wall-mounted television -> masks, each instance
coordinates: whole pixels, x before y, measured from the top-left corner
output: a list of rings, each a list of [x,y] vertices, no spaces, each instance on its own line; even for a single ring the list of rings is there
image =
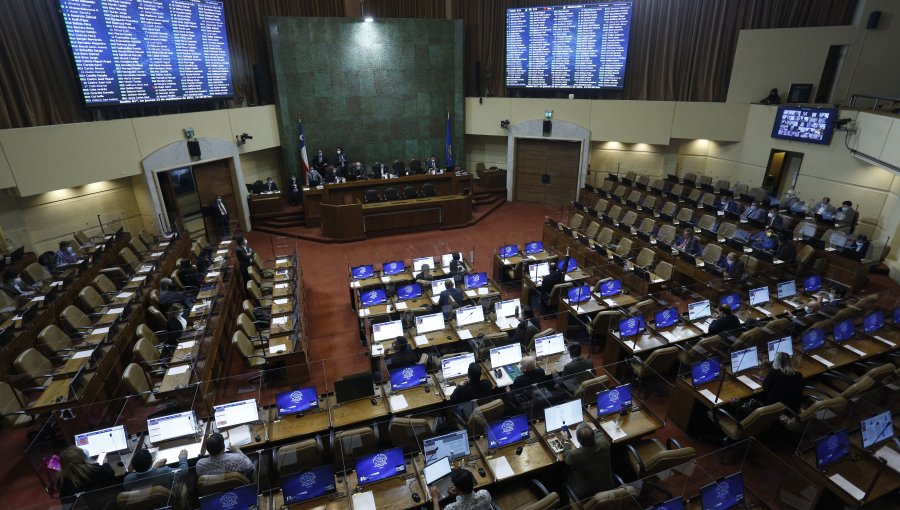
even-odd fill
[[[833,108],[816,108],[789,106],[779,106],[771,137],[781,139],[826,145],[830,144],[838,114],[838,110]]]
[[[633,2],[601,3],[507,9],[506,42],[506,86],[514,88],[611,89],[623,89]]]
[[[229,51],[226,34],[224,4],[220,0],[60,0],[60,9],[82,91],[84,103],[88,106],[143,104],[232,98],[233,93]]]

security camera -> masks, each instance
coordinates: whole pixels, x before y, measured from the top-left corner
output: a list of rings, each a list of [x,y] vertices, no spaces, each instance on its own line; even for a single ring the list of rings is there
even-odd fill
[[[503,129],[507,129],[509,126],[510,122],[507,118],[507,120],[502,120],[500,123],[500,127]]]
[[[250,135],[246,133],[243,133],[239,135],[235,135],[236,140],[235,141],[236,144],[240,146],[240,145],[244,145],[248,139],[254,138]]]

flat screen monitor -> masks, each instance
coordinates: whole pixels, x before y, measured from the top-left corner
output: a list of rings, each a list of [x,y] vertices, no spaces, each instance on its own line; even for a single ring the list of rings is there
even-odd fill
[[[195,415],[193,411],[188,411],[175,414],[154,418],[147,419],[148,433],[150,440],[153,444],[165,441],[195,434],[197,431],[197,425]]]
[[[863,328],[865,333],[870,334],[876,332],[884,327],[884,322],[883,313],[880,309],[872,312],[864,317],[863,322]]]
[[[833,232],[829,238],[829,243],[832,247],[837,248],[843,248],[847,246],[847,242],[848,238],[847,234],[840,232]]]
[[[402,321],[399,320],[377,323],[372,325],[372,338],[374,342],[379,342],[389,340],[393,340],[404,335]]]
[[[134,2],[112,2],[100,0],[60,0],[60,7],[85,105],[90,106],[128,105],[233,98],[233,90],[224,4],[221,0],[143,0],[138,8]]]
[[[427,381],[427,373],[425,364],[415,364],[411,366],[390,370],[391,390],[397,391],[424,385]]]
[[[465,283],[466,289],[475,289],[488,286],[488,278],[486,272],[479,272],[465,275]]]
[[[252,484],[236,488],[206,496],[200,498],[200,510],[220,510],[224,509],[233,510],[255,510],[258,505],[258,492],[256,484]]]
[[[512,299],[508,300],[500,301],[494,303],[495,313],[497,317],[516,317],[519,315],[520,305],[520,301],[517,299]]]
[[[834,326],[833,332],[835,341],[839,342],[848,340],[855,335],[855,325],[853,319],[848,319],[837,323]]]
[[[448,457],[442,457],[429,464],[426,464],[423,471],[426,485],[430,485],[445,477],[450,475],[451,471],[450,461]]]
[[[335,381],[334,386],[335,399],[337,403],[342,403],[374,396],[375,392],[372,375],[368,373],[363,373],[346,377],[344,379]]]
[[[215,416],[215,425],[220,430],[226,428],[244,424],[259,421],[259,412],[255,398],[214,406]]]
[[[356,460],[356,472],[359,485],[365,485],[406,473],[406,466],[402,446],[372,454],[363,456]]]
[[[434,259],[432,256],[413,258],[413,271],[417,273],[421,271],[423,266],[426,265],[431,269],[435,269]]]
[[[781,282],[776,285],[776,290],[778,299],[789,299],[797,294],[796,283],[794,280],[788,280],[790,281]]]
[[[456,253],[450,253],[441,255],[442,268],[449,268],[449,267],[454,255],[457,255],[459,260],[462,261],[464,260],[461,251]]]
[[[815,292],[821,289],[821,275],[811,275],[803,278],[803,288],[804,292]]]
[[[804,352],[808,352],[822,347],[825,342],[825,334],[823,328],[814,328],[804,331],[801,335],[801,341]]]
[[[737,507],[743,503],[745,496],[745,492],[742,474],[738,472],[723,478],[701,488],[700,490],[702,510],[728,510]]]
[[[555,333],[555,334],[544,336],[534,338],[535,348],[535,353],[536,357],[540,358],[562,353],[565,351],[565,339],[563,333]]]
[[[820,470],[828,465],[838,461],[848,455],[850,448],[849,435],[846,429],[834,432],[818,439],[815,444],[816,464]]]
[[[405,263],[401,260],[386,262],[382,265],[383,269],[382,273],[386,276],[391,276],[399,274],[405,271]]]
[[[800,229],[801,236],[807,238],[811,238],[815,237],[816,233],[816,226],[810,223],[803,223]]]
[[[673,307],[658,311],[654,315],[654,323],[656,328],[665,328],[673,325],[678,322],[679,316],[677,308]]]
[[[709,300],[703,300],[688,304],[688,317],[690,321],[696,321],[711,317],[711,305]]]
[[[360,303],[362,307],[370,307],[386,303],[386,291],[383,289],[375,289],[373,290],[366,291],[360,294]]]
[[[603,391],[597,393],[598,416],[605,416],[623,411],[632,405],[632,398],[629,384],[625,384],[620,386]]]
[[[727,295],[720,297],[720,306],[728,304],[732,311],[736,311],[740,309],[741,305],[741,299],[740,294],[736,293],[725,294]]]
[[[869,448],[876,444],[886,441],[894,437],[894,431],[892,421],[892,415],[890,409],[860,421],[860,429],[862,440],[862,444],[864,448]]]
[[[398,298],[401,300],[407,300],[414,299],[418,298],[422,296],[422,286],[418,283],[412,283],[404,285],[397,287]]]
[[[617,295],[621,293],[622,289],[622,285],[621,280],[615,279],[611,279],[603,281],[599,284],[599,291],[600,295],[604,298]]]
[[[459,430],[443,435],[423,440],[423,450],[425,457],[425,462],[429,463],[441,458],[446,457],[452,461],[470,455],[470,447],[467,430]]]
[[[745,371],[757,368],[759,361],[758,354],[756,346],[752,346],[747,348],[732,352],[730,355],[731,361],[731,369],[733,374],[737,375]]]
[[[276,404],[278,411],[278,416],[282,417],[299,413],[318,407],[318,395],[314,386],[300,388],[290,391],[283,392],[276,394]]]
[[[545,262],[534,264],[528,266],[528,270],[529,276],[533,281],[538,281],[548,274],[549,274],[549,263]]]
[[[443,313],[439,312],[438,313],[416,316],[415,320],[416,328],[416,333],[419,335],[435,331],[443,330],[445,327],[445,323]]]
[[[769,293],[768,287],[762,287],[758,288],[752,289],[749,292],[749,301],[751,306],[762,305],[768,303],[770,298]]]
[[[575,258],[569,258],[567,263],[566,259],[558,260],[556,264],[558,269],[565,272],[569,272],[577,270],[578,266],[577,267],[577,262]],[[566,265],[565,270],[563,267],[564,262]]]
[[[835,122],[838,116],[838,110],[833,108],[814,108],[791,106],[779,106],[773,127],[772,134],[773,138],[826,145],[830,144],[832,138]]]
[[[581,285],[567,289],[567,295],[569,304],[575,304],[590,300],[592,295],[590,285]]]
[[[643,316],[637,315],[638,316],[628,317],[620,320],[619,327],[620,337],[625,338],[637,335],[645,331],[645,324]]]
[[[484,316],[483,307],[480,305],[474,305],[457,308],[456,313],[457,326],[461,327],[473,324],[484,322]]]
[[[526,255],[534,255],[543,251],[544,249],[543,243],[540,241],[533,241],[525,244],[525,251]]]
[[[896,325],[900,325],[900,307],[896,307],[893,312],[893,324]]]
[[[509,345],[491,348],[489,352],[491,367],[494,368],[515,364],[520,362],[522,358],[522,349],[520,344],[517,342]]]
[[[521,414],[490,423],[487,430],[488,444],[488,448],[494,449],[506,446],[527,439],[530,434],[529,425],[527,415]]]
[[[712,357],[705,360],[696,362],[691,365],[691,370],[692,382],[694,386],[698,386],[719,378],[721,374],[721,369],[719,359],[716,357]]]
[[[647,508],[646,510],[684,510],[684,500],[680,497],[676,497],[665,501],[661,502]]]
[[[444,278],[442,279],[436,279],[431,282],[431,288],[433,296],[437,296],[446,289],[447,282],[451,282],[454,280],[451,278]]]
[[[281,486],[284,504],[289,505],[318,498],[327,495],[336,491],[336,484],[333,467],[328,464],[312,469],[298,472],[281,477]]]
[[[505,245],[498,248],[498,253],[499,257],[504,258],[509,258],[514,256],[518,254],[519,250],[517,245]]]
[[[513,88],[602,89],[623,89],[632,11],[632,2],[606,3],[530,7],[507,9],[506,24],[506,87]]]
[[[578,424],[583,421],[583,417],[581,399],[577,399],[565,403],[545,408],[544,413],[545,423],[547,432],[551,432],[566,427]]]
[[[463,354],[448,357],[441,360],[442,376],[445,381],[448,380],[466,375],[470,364],[475,362],[475,358],[474,353],[465,353]]]
[[[78,434],[74,436],[74,444],[86,452],[89,457],[95,457],[104,454],[121,451],[128,449],[128,443],[126,431],[123,425],[119,425],[82,434]]]
[[[366,265],[362,265],[351,268],[351,274],[353,279],[358,280],[362,279],[371,278],[374,274],[374,269],[373,265],[370,264]]]
[[[768,342],[767,345],[768,359],[769,363],[774,363],[777,353],[783,352],[793,357],[793,342],[792,337],[788,336],[780,339],[773,340]]]

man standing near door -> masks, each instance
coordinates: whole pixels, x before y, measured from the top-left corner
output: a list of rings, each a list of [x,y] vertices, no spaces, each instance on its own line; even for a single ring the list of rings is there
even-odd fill
[[[220,236],[224,237],[230,234],[229,217],[228,211],[221,196],[217,195],[215,200],[210,206],[210,212],[213,217],[216,231]]]

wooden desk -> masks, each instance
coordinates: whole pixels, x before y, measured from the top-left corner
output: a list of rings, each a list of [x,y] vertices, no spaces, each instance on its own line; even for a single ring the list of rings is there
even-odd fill
[[[30,414],[41,414],[55,410],[73,406],[79,399],[81,395],[72,395],[70,385],[71,387],[72,378],[53,379],[45,388],[37,399],[29,404],[27,411]],[[91,380],[95,379],[95,373],[85,373],[83,386],[87,386]]]
[[[494,470],[492,463],[493,459],[505,458],[513,472],[512,478],[528,475],[546,467],[553,465],[556,461],[554,454],[543,444],[539,437],[515,443],[496,450],[489,450],[487,446],[487,438],[483,436],[476,440],[476,445],[480,454],[485,461],[487,471],[494,480],[501,480]],[[516,451],[518,447],[522,447],[522,453],[517,456]],[[537,434],[537,430],[531,425],[531,434]]]
[[[378,402],[373,406],[369,398],[366,398],[338,404],[335,399],[334,394],[329,394],[327,403],[330,415],[331,423],[334,428],[343,428],[352,425],[358,425],[377,420],[388,415],[389,411],[387,401],[384,397],[380,386],[376,385],[375,395]]]
[[[252,219],[253,216],[269,215],[281,212],[284,208],[284,200],[280,192],[272,193],[259,193],[249,194],[247,198],[249,213]]]
[[[622,444],[653,433],[664,427],[664,423],[652,413],[649,408],[633,396],[633,409],[636,405],[637,410],[628,410],[623,417],[619,413],[598,417],[596,402],[586,406],[586,412],[591,418],[606,434],[610,439],[612,444]],[[613,435],[619,436],[620,432],[624,434],[620,437],[613,437]]]
[[[723,371],[724,380],[720,384],[720,380],[715,380],[694,389],[689,378],[677,377],[672,395],[669,400],[668,415],[669,419],[686,433],[691,434],[696,431],[699,424],[707,421],[706,411],[723,406],[732,400],[740,400],[752,395],[754,391]],[[718,394],[718,401],[714,404],[711,400],[700,394],[700,390],[708,390],[714,395]]]
[[[419,483],[419,477],[415,474],[411,461],[407,455],[407,473],[384,480],[366,485],[360,492],[371,491],[374,497],[376,508],[391,510],[405,510],[419,507],[421,503],[415,502],[411,495],[415,493],[420,496],[421,501],[425,501],[427,491]],[[350,494],[356,492],[358,484],[356,471],[349,471],[346,475],[347,484]]]
[[[438,388],[438,384],[433,374],[429,374],[427,386],[428,392],[425,391],[426,386],[420,386],[406,389],[393,394],[391,392],[390,382],[387,382],[384,387],[384,391],[388,396],[388,404],[390,408],[390,412],[395,415],[400,413],[407,414],[421,411],[424,409],[443,403],[444,399],[442,392]],[[405,406],[402,405],[405,400]]]
[[[475,445],[474,441],[470,439],[470,455],[453,461],[451,461],[451,468],[455,468],[468,470],[472,474],[475,481],[475,491],[484,488],[495,481],[487,467],[485,461],[479,453]],[[419,478],[422,487],[426,487],[424,476],[425,456],[421,453],[416,453],[412,455],[412,463]],[[431,501],[430,491],[426,490],[425,501]],[[478,470],[483,468],[486,476],[480,476]],[[433,462],[440,459],[432,459],[431,462]]]
[[[336,474],[336,491],[339,496],[331,500],[331,496],[325,496],[299,503],[291,503],[290,510],[344,510],[350,508],[350,500],[347,489],[345,477],[340,474]],[[278,509],[287,508],[284,502],[283,495],[280,488],[268,496],[260,495],[261,501],[259,508]],[[265,505],[262,502],[263,497],[267,499],[266,503],[270,503],[269,507]]]
[[[270,442],[279,442],[291,440],[298,440],[302,438],[327,432],[331,426],[329,413],[323,409],[316,411],[307,411],[301,416],[297,414],[285,417],[278,417],[277,408],[273,407],[269,409],[268,433]]]
[[[162,395],[186,388],[190,385],[193,377],[193,367],[190,363],[178,364],[174,364],[168,367],[161,383],[155,393]]]
[[[815,448],[810,448],[796,453],[793,464],[797,467],[800,472],[810,480],[825,487],[848,505],[852,507],[858,507],[872,502],[886,495],[897,491],[900,486],[900,474],[887,467],[866,452],[851,443],[850,451],[847,457],[826,466],[826,474],[816,467]],[[863,500],[857,499],[838,486],[829,476],[838,474],[865,493]]]

